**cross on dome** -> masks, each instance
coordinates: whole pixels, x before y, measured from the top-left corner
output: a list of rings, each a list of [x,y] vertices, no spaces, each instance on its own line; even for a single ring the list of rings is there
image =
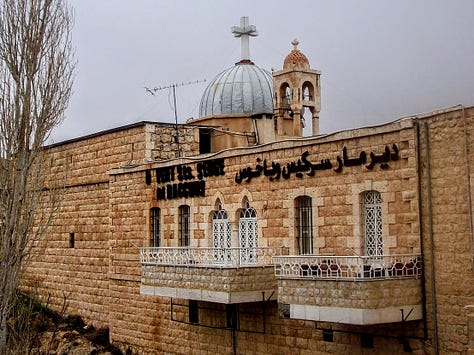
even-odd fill
[[[246,60],[250,60],[249,47],[249,36],[259,36],[255,25],[249,25],[249,17],[241,17],[241,21],[240,26],[231,26],[231,30],[235,37],[241,37],[241,59],[242,61]]]
[[[294,46],[294,50],[297,50],[297,47],[299,43],[299,42],[296,38],[290,43]]]

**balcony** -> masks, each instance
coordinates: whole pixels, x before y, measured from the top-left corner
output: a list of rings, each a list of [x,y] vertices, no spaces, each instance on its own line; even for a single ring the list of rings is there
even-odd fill
[[[280,256],[274,257],[275,265],[275,275],[278,279],[278,302],[290,306],[290,318],[338,323],[363,325],[388,323],[422,319],[422,292],[421,278],[422,267],[420,254],[404,254],[398,255],[371,257],[349,256]]]
[[[197,300],[228,304],[236,303],[255,302],[272,299],[276,299],[277,283],[274,272],[273,257],[288,254],[288,249],[281,247],[253,248],[194,248],[186,247],[174,248],[164,247],[160,248],[140,248],[140,258],[142,269],[141,283],[140,290],[141,294],[166,297]]]

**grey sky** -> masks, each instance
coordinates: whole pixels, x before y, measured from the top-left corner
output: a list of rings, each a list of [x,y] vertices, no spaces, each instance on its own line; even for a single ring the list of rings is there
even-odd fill
[[[408,115],[427,112],[457,104],[474,105],[474,0],[398,0],[369,0],[329,1],[301,0],[238,1],[217,0],[195,1],[183,0],[171,1],[143,0],[129,1],[107,0],[70,0],[77,14],[73,36],[78,60],[78,70],[72,99],[64,123],[52,134],[55,142],[143,120],[175,122],[168,90],[160,91],[155,97],[146,93],[143,87],[154,87],[199,80],[210,80],[221,71],[231,66],[240,59],[240,40],[233,37],[229,27],[240,24],[240,16],[248,16],[260,35],[250,39],[250,56],[256,64],[266,69],[281,69],[285,56],[292,50],[291,39],[299,38],[299,48],[308,58],[313,69],[322,70],[322,108],[320,116],[320,133],[387,122]],[[186,119],[198,116],[200,98],[207,82],[178,87],[178,121],[184,123]]]

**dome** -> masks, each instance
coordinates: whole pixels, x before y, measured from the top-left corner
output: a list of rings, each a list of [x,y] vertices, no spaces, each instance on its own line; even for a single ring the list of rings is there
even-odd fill
[[[249,61],[245,62],[243,61],[217,75],[210,83],[205,90],[201,100],[199,113],[200,117],[216,115],[237,114],[261,114],[265,113],[269,114],[273,114],[273,79],[271,73],[263,69]]]
[[[308,69],[311,67],[307,58],[302,52],[297,49],[297,45],[300,43],[296,39],[292,41],[294,48],[287,56],[284,61],[283,68],[284,69]]]

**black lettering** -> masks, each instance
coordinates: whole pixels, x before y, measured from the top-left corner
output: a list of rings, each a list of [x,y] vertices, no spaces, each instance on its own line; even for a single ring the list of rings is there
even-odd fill
[[[190,183],[179,183],[178,186],[178,197],[181,198],[187,198],[188,196],[187,185]]]
[[[177,184],[173,184],[172,187],[172,193],[173,191],[172,195],[173,197],[171,198],[178,198],[178,186]]]
[[[156,197],[157,195],[157,200],[165,200],[166,198],[166,192],[165,187],[159,187],[161,188],[157,188],[157,192]]]
[[[145,179],[146,185],[150,185],[152,181],[150,180],[152,180],[151,176],[151,172],[150,170],[146,170],[145,173]]]
[[[198,182],[199,184],[199,196],[200,196],[204,197],[205,195],[205,181],[200,181]]]
[[[174,167],[162,167],[164,168],[159,168],[155,169],[157,183],[167,183],[173,181],[174,181]]]

